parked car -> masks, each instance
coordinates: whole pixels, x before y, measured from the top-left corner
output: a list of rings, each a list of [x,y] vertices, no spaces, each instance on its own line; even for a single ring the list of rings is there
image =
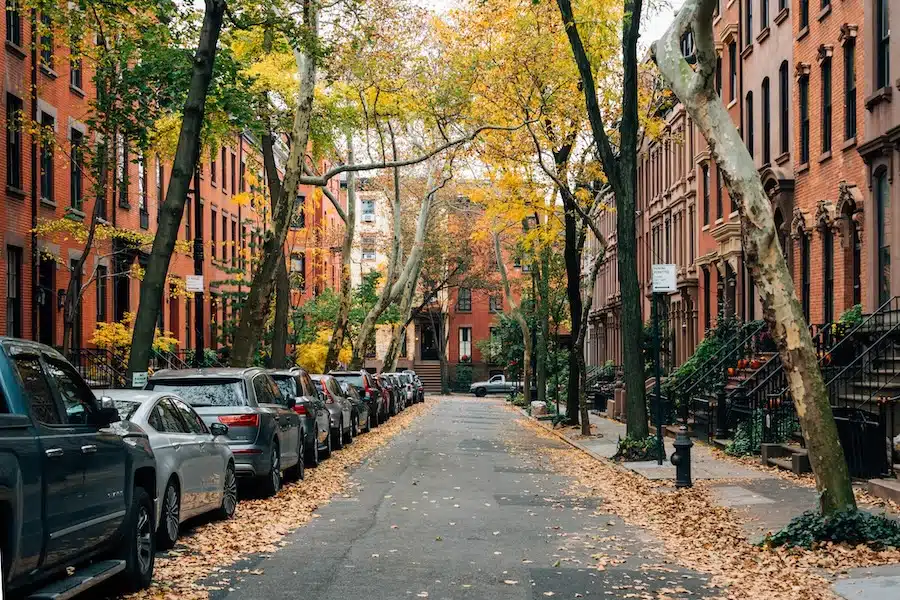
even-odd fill
[[[503,374],[493,375],[488,381],[473,382],[470,386],[470,392],[479,397],[483,397],[490,393],[511,393],[522,388],[521,382],[507,381]]]
[[[293,409],[303,419],[306,444],[305,453],[307,465],[316,467],[322,459],[330,457],[332,444],[329,412],[319,395],[315,385],[306,371],[298,366],[289,369],[268,371],[285,397],[293,397],[296,403]]]
[[[380,423],[385,413],[385,400],[378,383],[372,373],[364,371],[333,371],[329,373],[336,378],[343,386],[348,384],[352,386],[366,404],[368,419],[360,419],[368,424],[365,429],[369,430]]]
[[[397,414],[398,410],[397,405],[398,405],[397,394],[393,381],[385,374],[377,374],[375,377],[381,388],[386,401],[386,414],[384,418],[385,421]]]
[[[342,390],[339,383],[333,376],[325,374],[311,374],[311,378],[321,395],[330,414],[330,422],[332,445],[333,449],[342,449],[344,444],[352,442],[354,429],[353,420],[353,406]]]
[[[408,374],[404,372],[395,372],[391,374],[399,380],[402,389],[405,395],[405,406],[409,406],[415,403],[417,399],[417,393],[415,389],[412,377]]]
[[[361,433],[371,431],[369,417],[370,413],[368,404],[357,391],[355,387],[349,383],[339,383],[342,390],[353,406],[353,416],[354,428],[353,435],[357,436]],[[366,423],[365,427],[361,426],[360,423]]]
[[[11,338],[0,338],[0,531],[0,596],[30,592],[69,597],[116,576],[129,591],[148,587],[152,579],[155,556],[156,461],[147,435],[137,424],[121,421],[111,398],[97,398],[76,369],[52,348],[34,342]]]
[[[138,425],[147,433],[151,447],[156,458],[157,504],[155,519],[157,526],[157,548],[166,549],[173,547],[178,540],[180,524],[191,517],[214,511],[218,519],[230,519],[234,514],[238,502],[234,458],[226,437],[229,428],[218,421],[207,426],[197,412],[180,398],[170,393],[138,390],[102,390],[102,394],[112,398],[120,418]]]
[[[402,372],[412,377],[417,397],[417,402],[424,402],[424,384],[415,372],[415,371],[407,369]]]
[[[228,426],[227,438],[234,455],[236,473],[239,477],[252,478],[256,485],[265,496],[274,496],[281,489],[283,474],[291,479],[302,479],[304,475],[304,457],[303,432],[299,416],[293,410],[294,398],[284,398],[274,380],[260,368],[214,368],[205,369],[161,370],[150,377],[145,389],[176,394],[193,407],[208,426],[218,422]]]
[[[394,406],[394,415],[398,414],[404,410],[406,406],[406,392],[405,385],[400,380],[396,373],[382,373],[383,376],[388,378],[391,382],[393,387],[395,405]]]

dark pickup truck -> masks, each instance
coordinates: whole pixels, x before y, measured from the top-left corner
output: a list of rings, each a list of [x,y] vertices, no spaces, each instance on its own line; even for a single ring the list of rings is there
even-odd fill
[[[115,576],[129,591],[148,587],[151,581],[154,567],[155,460],[146,435],[138,426],[120,420],[110,398],[97,399],[76,369],[52,348],[33,342],[0,336],[0,579],[2,600],[23,596],[36,600],[64,600]]]

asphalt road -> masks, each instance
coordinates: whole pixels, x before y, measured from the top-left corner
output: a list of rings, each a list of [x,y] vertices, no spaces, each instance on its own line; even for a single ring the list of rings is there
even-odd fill
[[[273,555],[251,559],[230,574],[230,589],[213,593],[214,600],[312,599],[323,600],[425,598],[494,600],[540,598],[695,598],[714,595],[704,587],[705,577],[669,564],[659,543],[642,530],[624,525],[618,517],[604,512],[601,498],[581,499],[567,495],[568,479],[549,472],[538,446],[565,444],[541,439],[514,423],[518,415],[506,409],[500,399],[430,398],[437,405],[423,418],[362,464],[352,475],[353,489],[317,510],[318,518],[289,536],[287,545]]]

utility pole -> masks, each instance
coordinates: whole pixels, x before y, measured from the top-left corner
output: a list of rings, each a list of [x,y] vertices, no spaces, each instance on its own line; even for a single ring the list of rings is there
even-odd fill
[[[194,231],[194,274],[200,277],[202,282],[204,257],[202,228],[203,222],[203,211],[200,193],[200,184],[199,167],[195,167],[194,180],[195,184],[194,197],[194,220],[195,224]],[[204,291],[194,292],[195,312],[195,339],[194,368],[201,368],[204,363],[204,305]]]

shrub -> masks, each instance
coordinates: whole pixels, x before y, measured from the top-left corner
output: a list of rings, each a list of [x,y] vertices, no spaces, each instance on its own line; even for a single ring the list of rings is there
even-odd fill
[[[659,455],[659,444],[656,436],[649,436],[643,439],[623,438],[619,438],[618,442],[617,453],[611,458],[621,461],[640,461],[656,459]]]
[[[850,544],[854,546],[864,544],[876,549],[887,547],[900,547],[900,523],[883,515],[875,515],[854,509],[848,509],[826,516],[814,511],[808,511],[795,518],[786,526],[778,532],[768,535],[760,544],[765,547],[792,546],[811,548],[817,543],[826,542]]]
[[[455,369],[455,373],[454,386],[456,391],[461,392],[468,392],[473,379],[472,366],[469,364],[458,364]]]

